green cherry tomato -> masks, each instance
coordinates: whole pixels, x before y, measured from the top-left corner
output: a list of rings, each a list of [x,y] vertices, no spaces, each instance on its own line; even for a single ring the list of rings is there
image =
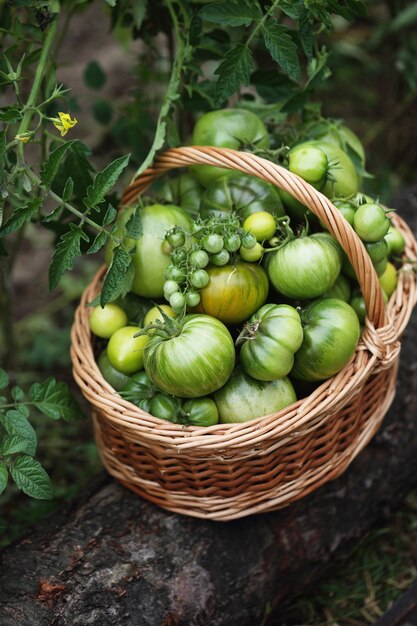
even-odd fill
[[[366,242],[375,242],[382,238],[387,234],[390,224],[390,222],[386,215],[384,210],[380,205],[372,203],[366,203],[358,207],[354,217],[354,229],[361,239]]]
[[[383,260],[387,258],[388,250],[388,246],[385,237],[374,242],[365,242],[365,247],[374,265],[379,263],[383,261]]]
[[[97,364],[102,375],[105,380],[117,391],[121,390],[130,382],[130,378],[125,374],[121,372],[112,366],[110,362],[108,357],[107,350],[104,350],[100,355],[97,361]]]
[[[166,279],[169,280],[175,281],[179,283],[182,283],[185,279],[185,271],[180,268],[172,264],[169,264],[165,270],[164,274]],[[163,288],[165,292],[165,283]]]
[[[222,388],[213,395],[218,409],[221,423],[239,423],[248,421],[258,417],[274,413],[294,403],[297,399],[293,385],[287,377],[268,382],[256,380],[249,376],[241,367],[237,367],[230,378]]]
[[[209,262],[209,257],[206,251],[204,250],[194,250],[190,255],[189,260],[191,265],[197,268],[201,269],[207,266]]]
[[[186,418],[189,424],[195,426],[201,426],[205,427],[217,424],[219,419],[218,411],[215,401],[209,398],[198,398],[187,400],[183,405],[183,410],[186,414]]]
[[[128,324],[128,316],[122,308],[115,304],[106,304],[104,307],[96,306],[91,313],[89,320],[90,330],[97,336],[103,338],[110,338],[114,332]]]
[[[206,270],[202,269],[198,270],[197,270],[191,274],[190,278],[190,282],[193,287],[197,289],[200,289],[206,286],[209,282],[209,276]]]
[[[230,255],[228,251],[224,249],[223,249],[218,252],[218,253],[210,255],[210,263],[216,266],[222,266],[226,265],[229,261],[230,259]]]
[[[242,237],[241,244],[243,248],[250,249],[256,246],[257,241],[255,235],[251,234],[252,233],[247,233]]]
[[[379,282],[384,292],[385,292],[389,298],[395,290],[397,286],[398,277],[397,275],[397,271],[395,267],[392,263],[388,262],[385,270],[382,275],[379,276]]]
[[[242,246],[239,251],[240,256],[243,261],[252,262],[256,262],[262,259],[264,251],[263,247],[258,241],[255,246],[249,249]]]
[[[405,248],[405,241],[404,237],[400,231],[391,224],[385,237],[388,247],[388,256],[396,255],[400,255],[404,252]]]
[[[179,292],[175,292],[170,296],[169,301],[170,305],[175,313],[179,314],[184,308],[186,305],[186,300],[184,294],[183,294]]]
[[[213,233],[206,236],[202,239],[202,246],[208,253],[213,254],[220,252],[224,246],[224,240],[219,234]]]
[[[169,280],[164,283],[164,287],[163,289],[165,298],[169,300],[169,297],[174,293],[179,291],[180,290],[180,286],[177,282],[172,280]]]
[[[179,265],[184,261],[186,260],[188,255],[186,249],[181,247],[173,250],[171,254],[171,260],[174,265]]]
[[[187,308],[188,307],[192,308],[195,307],[199,304],[201,298],[199,293],[195,291],[190,291],[185,294]]]
[[[341,248],[334,238],[328,233],[323,232],[297,238],[291,240],[274,252],[268,253],[266,267],[271,283],[278,292],[290,298],[304,300],[321,296],[331,288],[340,272],[342,261]]]
[[[241,238],[237,233],[233,233],[227,236],[226,237],[224,243],[225,249],[229,252],[236,252],[241,246]]]
[[[135,326],[125,326],[114,333],[110,339],[107,347],[107,351],[110,363],[118,370],[126,374],[131,374],[139,370],[143,369],[144,361],[144,349],[149,340],[148,336],[144,335],[136,337],[134,335],[138,333],[141,329]]]
[[[179,411],[181,407],[181,399],[161,393],[159,393],[149,401],[149,413],[154,416],[168,421],[175,422]]]
[[[304,337],[300,349],[296,352],[292,376],[300,380],[309,381],[315,381],[324,380],[336,374],[346,365],[354,353],[360,334],[360,327],[358,318],[352,307],[342,300],[328,298],[316,299],[306,307],[301,313]]]
[[[245,372],[257,380],[270,381],[285,377],[291,371],[294,361],[294,355],[301,345],[303,338],[303,331],[300,316],[294,307],[287,305],[266,304],[251,317],[245,326],[239,338],[238,343],[242,343],[240,353],[240,362]]]
[[[378,277],[384,274],[388,264],[388,259],[389,258],[385,257],[380,261],[376,263],[374,262],[373,264]]]
[[[184,245],[185,241],[185,235],[183,231],[181,230],[173,229],[166,237],[166,238],[169,244],[174,248],[178,248]]]
[[[326,155],[320,148],[312,146],[297,146],[290,151],[288,167],[289,171],[296,174],[312,185],[316,185],[320,186],[328,170],[328,160]]]
[[[357,208],[354,204],[347,201],[335,200],[333,203],[343,216],[347,220],[351,226],[353,226],[354,216]]]
[[[243,229],[248,232],[249,232],[255,236],[258,242],[261,242],[272,238],[276,231],[276,222],[274,217],[270,213],[264,212],[256,212],[247,217],[243,224]]]
[[[194,128],[192,143],[197,146],[213,146],[230,148],[238,150],[247,145],[254,145],[260,148],[265,148],[269,146],[269,138],[267,130],[260,118],[252,112],[243,109],[229,108],[205,113],[197,122]],[[190,168],[200,184],[206,187],[213,181],[221,176],[233,174],[233,170],[205,165],[197,165]]]

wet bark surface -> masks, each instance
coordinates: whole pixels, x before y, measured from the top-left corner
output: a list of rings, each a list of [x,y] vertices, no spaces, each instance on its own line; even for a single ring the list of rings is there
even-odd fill
[[[97,478],[88,491],[67,507],[38,524],[37,531],[2,552],[0,576],[0,626],[74,626],[78,625],[111,626],[233,626],[260,625],[268,614],[275,625],[281,624],[282,605],[296,592],[302,591],[322,573],[339,551],[353,545],[356,540],[395,509],[417,480],[417,317],[415,313],[404,336],[396,398],[379,433],[342,476],[286,509],[225,523],[197,520],[165,511],[141,499],[104,475]],[[416,194],[410,190],[396,201],[402,207],[401,215],[417,230]]]

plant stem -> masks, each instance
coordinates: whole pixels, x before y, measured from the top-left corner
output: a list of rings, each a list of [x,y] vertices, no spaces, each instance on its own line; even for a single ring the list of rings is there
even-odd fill
[[[271,6],[266,12],[258,23],[252,31],[247,40],[245,44],[248,48],[252,40],[261,27],[262,27],[267,19],[273,14],[274,10],[278,7],[279,3],[279,0],[274,0],[273,4]]]
[[[46,35],[41,54],[30,93],[26,105],[27,109],[20,124],[17,135],[27,131],[34,113],[29,107],[33,107],[38,96],[42,81],[43,80],[46,66],[50,59],[49,57],[52,45],[56,34],[58,22],[56,18],[52,23]],[[20,156],[23,158],[23,145],[21,142],[18,148]]]

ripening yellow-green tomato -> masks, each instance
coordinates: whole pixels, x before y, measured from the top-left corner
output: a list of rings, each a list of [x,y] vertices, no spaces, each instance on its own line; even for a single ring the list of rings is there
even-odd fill
[[[124,310],[116,304],[106,304],[104,307],[96,306],[91,313],[89,320],[90,329],[96,336],[107,339],[111,337],[117,330],[127,325],[128,319]]]
[[[388,262],[385,270],[381,276],[379,276],[379,282],[383,290],[389,298],[395,290],[397,285],[397,271],[395,267],[392,263]]]
[[[160,309],[168,316],[172,318],[176,317],[176,314],[172,307],[168,305],[163,304],[161,305],[155,306],[150,309],[145,316],[144,321],[144,326],[148,325],[149,323],[153,323],[158,320],[162,322],[164,321],[163,317],[160,311]]]
[[[149,336],[145,335],[134,337],[141,329],[136,326],[126,326],[116,331],[111,337],[108,343],[107,350],[107,355],[112,366],[119,371],[129,375],[142,369],[144,365],[144,349],[149,340]]]
[[[270,239],[274,236],[276,229],[276,222],[274,216],[269,213],[264,211],[260,211],[252,214],[247,217],[244,222],[243,225],[244,230],[253,234],[259,242]]]

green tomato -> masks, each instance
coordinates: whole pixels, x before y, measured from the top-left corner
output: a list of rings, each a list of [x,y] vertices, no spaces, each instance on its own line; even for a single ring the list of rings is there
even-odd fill
[[[209,398],[198,398],[187,400],[183,405],[183,411],[185,412],[187,421],[190,425],[208,427],[217,424],[219,420],[218,410],[215,401]]]
[[[233,340],[226,326],[216,319],[207,315],[186,315],[176,335],[163,337],[153,334],[145,350],[145,369],[156,386],[167,393],[185,398],[201,397],[207,395],[220,388],[229,377],[234,367],[235,355]]]
[[[124,310],[131,325],[142,325],[144,317],[149,309],[153,306],[151,300],[143,298],[129,291],[123,298],[119,298],[115,303]]]
[[[169,305],[161,304],[162,305],[155,306],[150,309],[146,315],[143,322],[144,326],[146,326],[151,323],[155,323],[158,319],[163,324],[164,320],[161,310],[168,316],[172,318],[176,317],[176,313]]]
[[[366,308],[365,301],[361,292],[359,291],[355,291],[351,298],[349,303],[356,313],[360,323],[362,325],[364,324],[366,316]]]
[[[141,208],[142,234],[138,240],[126,239],[126,248],[135,248],[134,257],[135,273],[131,290],[136,294],[149,298],[161,298],[163,294],[163,287],[165,280],[164,271],[170,263],[170,256],[163,251],[163,245],[166,232],[179,225],[187,231],[190,226],[190,218],[182,208],[171,205],[152,205]],[[117,224],[116,237],[122,237],[124,232],[124,226],[135,209],[131,207],[120,212]],[[114,243],[106,250],[106,262],[109,266],[112,259]]]
[[[97,361],[97,364],[102,375],[105,380],[117,391],[121,390],[130,382],[130,378],[125,374],[121,372],[112,366],[110,362],[108,357],[107,350],[104,350],[100,355]]]
[[[239,338],[239,343],[243,341],[240,353],[240,362],[246,373],[257,380],[270,381],[285,377],[292,369],[294,361],[294,355],[301,345],[303,338],[303,333],[300,316],[294,308],[288,305],[282,305],[266,304],[251,317],[245,326]]]
[[[222,109],[206,113],[198,120],[194,128],[192,143],[197,146],[213,146],[230,148],[238,150],[247,145],[255,145],[259,148],[267,148],[269,144],[269,137],[266,129],[261,119],[252,112],[242,109]],[[195,165],[190,168],[200,184],[206,187],[215,179],[233,172],[224,168],[202,165]]]
[[[360,327],[358,318],[352,307],[344,301],[329,298],[315,300],[306,307],[301,313],[304,336],[302,344],[295,356],[295,362],[291,373],[295,378],[306,381],[317,381],[329,378],[341,370],[348,362],[353,355],[360,336]]]
[[[386,215],[384,210],[380,205],[373,203],[366,203],[358,207],[354,217],[354,228],[359,237],[366,242],[375,242],[383,238],[387,233],[390,225],[390,221]]]
[[[296,146],[290,151],[288,167],[289,171],[296,174],[309,183],[320,188],[323,182],[329,166],[327,156],[320,148],[313,146]]]
[[[210,263],[213,265],[221,267],[229,263],[230,257],[230,255],[228,251],[224,249],[223,249],[216,253],[211,255],[210,258]]]
[[[263,247],[258,241],[255,246],[249,249],[242,246],[239,251],[240,256],[243,261],[252,262],[256,262],[262,259],[264,251]]]
[[[405,248],[405,241],[404,237],[400,231],[391,224],[386,235],[385,234],[385,239],[387,243],[388,249],[387,253],[390,258],[393,255],[400,255],[404,252]]]
[[[344,124],[337,120],[327,119],[314,121],[308,125],[305,131],[308,136],[313,139],[320,139],[328,143],[333,143],[345,151],[348,155],[357,159],[363,170],[365,163],[365,150],[358,136],[349,128]]]
[[[243,229],[248,232],[249,232],[255,236],[259,243],[272,238],[276,231],[276,222],[274,217],[269,213],[261,211],[253,214],[246,218],[243,224]]]
[[[149,340],[148,336],[144,335],[137,337],[133,336],[138,333],[141,329],[135,326],[125,326],[114,333],[110,339],[107,348],[108,357],[111,365],[120,371],[126,374],[131,374],[139,370],[143,369],[144,363],[144,349]]]
[[[96,336],[107,339],[111,337],[114,332],[127,325],[128,319],[124,310],[116,304],[107,304],[103,307],[99,306],[95,306],[89,318],[90,329]]]
[[[205,268],[209,262],[209,256],[205,250],[194,250],[190,255],[189,259],[191,266],[201,269]]]
[[[315,140],[302,145],[309,145],[318,148],[324,152],[328,160],[329,166],[328,173],[334,180],[329,179],[323,187],[322,191],[328,198],[339,197],[349,197],[355,195],[359,190],[360,180],[354,165],[352,161],[344,151],[336,145],[322,140]]]
[[[200,200],[202,189],[195,177],[190,173],[183,173],[162,185],[162,189],[159,190],[158,197],[166,201],[182,208],[194,218],[198,215]]]
[[[343,216],[349,223],[353,227],[354,216],[357,208],[353,203],[347,201],[339,200],[334,200],[333,203]]]
[[[395,267],[392,263],[388,262],[385,271],[379,277],[379,282],[383,290],[389,298],[396,289],[398,280],[397,271]]]
[[[250,215],[261,211],[269,213],[277,217],[283,217],[285,213],[278,188],[259,178],[232,171],[229,175],[218,178],[210,184],[201,196],[200,214],[203,219],[209,218],[211,215],[227,217],[233,212],[237,212],[242,219],[246,219]]]
[[[171,422],[176,422],[179,411],[181,408],[181,399],[161,393],[159,393],[150,400],[149,407],[149,413],[154,416]]]
[[[237,367],[232,376],[222,388],[213,395],[218,409],[221,423],[241,423],[276,412],[294,403],[297,398],[292,384],[289,379],[285,377],[271,382],[258,381],[249,376],[242,368]]]
[[[215,254],[219,252],[223,249],[224,245],[224,240],[219,234],[213,233],[208,235],[207,235],[202,239],[201,243],[204,249],[210,254]]]
[[[341,270],[342,258],[341,249],[338,243],[327,233],[317,233],[312,235],[299,237],[291,240],[274,252],[268,254],[267,270],[271,283],[278,292],[288,297],[296,299],[307,299],[319,297],[328,291],[334,284]]]
[[[365,247],[369,256],[371,259],[373,264],[375,265],[381,262],[387,258],[388,250],[388,246],[385,237],[374,242],[365,242]]]
[[[349,302],[351,295],[351,289],[349,280],[343,274],[339,274],[334,284],[321,298],[336,298],[344,301]]]

